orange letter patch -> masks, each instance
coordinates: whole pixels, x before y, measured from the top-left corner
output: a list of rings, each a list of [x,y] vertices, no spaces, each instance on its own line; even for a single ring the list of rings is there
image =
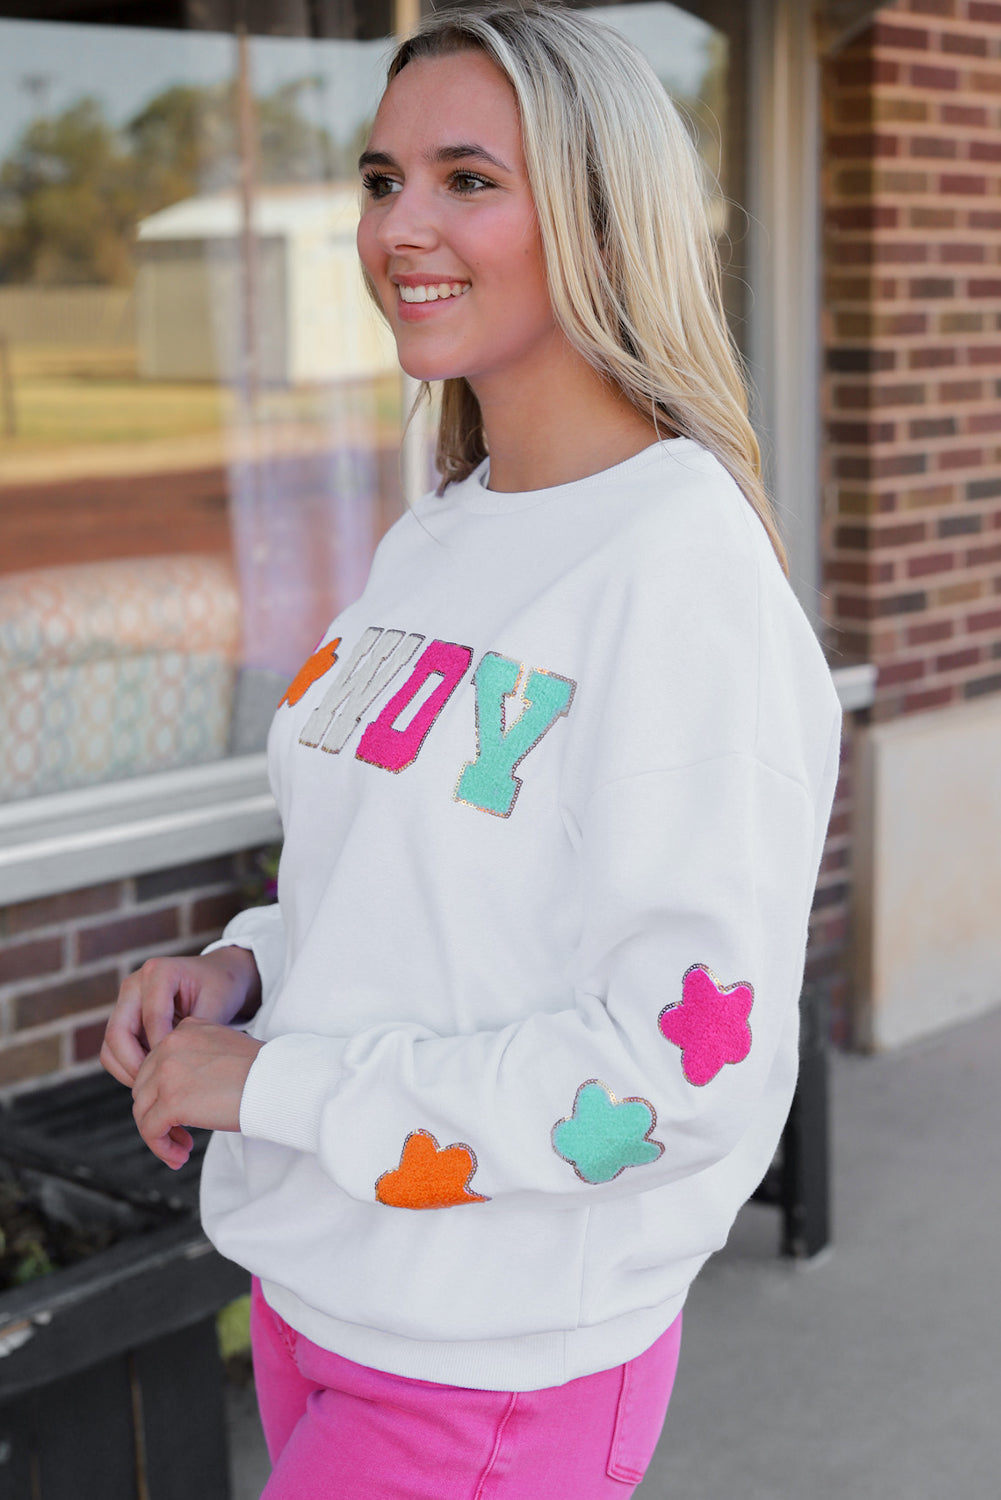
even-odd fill
[[[436,1138],[426,1130],[418,1130],[407,1136],[398,1168],[381,1175],[375,1184],[376,1200],[386,1205],[411,1209],[432,1209],[490,1200],[469,1190],[468,1184],[477,1167],[476,1156],[468,1146],[458,1143],[445,1148],[439,1148]]]
[[[322,647],[302,666],[278,704],[279,707],[286,703],[293,707],[301,699],[312,684],[325,674],[337,660],[336,652],[342,638],[338,637]]]

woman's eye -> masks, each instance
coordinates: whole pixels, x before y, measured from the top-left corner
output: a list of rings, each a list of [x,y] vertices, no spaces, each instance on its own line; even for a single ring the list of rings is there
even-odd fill
[[[470,195],[493,186],[488,180],[473,173],[467,172],[454,173],[451,179],[451,185],[458,193]]]
[[[372,199],[378,200],[389,196],[399,189],[399,184],[393,179],[379,173],[368,173],[362,179],[363,187]]]

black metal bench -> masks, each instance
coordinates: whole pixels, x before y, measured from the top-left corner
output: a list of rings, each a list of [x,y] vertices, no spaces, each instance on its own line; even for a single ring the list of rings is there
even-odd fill
[[[217,1310],[249,1288],[247,1274],[215,1253],[201,1231],[197,1215],[197,1184],[206,1133],[201,1132],[190,1164],[174,1175],[149,1153],[133,1127],[130,1093],[105,1075],[80,1079],[23,1097],[0,1109],[0,1157],[49,1196],[62,1194],[77,1213],[111,1216],[126,1233],[117,1242],[87,1259],[0,1294],[0,1500],[207,1500],[226,1500],[230,1492],[221,1364],[214,1321]]]

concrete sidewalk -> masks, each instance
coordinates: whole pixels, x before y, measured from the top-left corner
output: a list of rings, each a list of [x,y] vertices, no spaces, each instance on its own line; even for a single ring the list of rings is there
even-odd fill
[[[727,1249],[708,1264],[689,1298],[678,1385],[654,1461],[636,1496],[645,1500],[1000,1500],[1001,1484],[1001,1011],[927,1042],[881,1058],[833,1058],[835,1248],[807,1266],[778,1259],[776,1211],[752,1204],[741,1213]],[[250,1395],[233,1401],[234,1500],[256,1500],[268,1472]]]

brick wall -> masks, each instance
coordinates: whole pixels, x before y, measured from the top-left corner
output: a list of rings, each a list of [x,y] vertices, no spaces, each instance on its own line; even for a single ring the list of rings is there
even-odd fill
[[[248,903],[245,887],[253,878],[253,856],[239,855],[200,862],[0,909],[0,1089],[9,1091],[96,1065],[106,1020],[122,979],[151,955],[196,952],[216,938],[231,916]]]
[[[874,717],[883,720],[1001,690],[1001,63],[1001,4],[976,0],[896,0],[850,47],[827,61],[824,74],[826,292],[826,576],[835,646],[848,658],[876,661],[880,671]]]

